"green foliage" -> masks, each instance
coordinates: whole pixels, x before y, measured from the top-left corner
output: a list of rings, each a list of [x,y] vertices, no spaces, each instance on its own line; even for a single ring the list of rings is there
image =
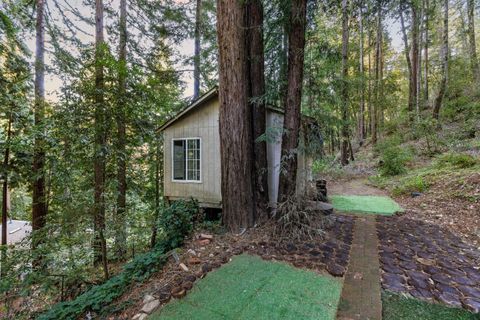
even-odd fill
[[[393,195],[408,194],[412,192],[425,192],[430,186],[430,185],[426,178],[419,175],[419,176],[410,176],[400,179],[399,183],[394,186],[392,190]]]
[[[87,291],[71,301],[58,303],[45,313],[39,316],[38,319],[43,320],[75,319],[87,311],[92,311],[100,315],[110,303],[122,295],[133,283],[142,281],[161,268],[166,262],[166,252],[182,244],[184,238],[192,229],[192,223],[191,218],[198,208],[196,201],[177,201],[163,211],[161,222],[164,238],[158,241],[154,249],[147,253],[137,256],[130,262],[123,266],[122,271],[101,285],[94,286]]]
[[[465,154],[448,153],[439,157],[436,162],[436,166],[440,168],[447,167],[445,166],[450,166],[458,168],[469,168],[475,166],[479,161],[471,155]]]
[[[193,227],[193,223],[192,219],[194,214],[198,211],[198,205],[195,199],[188,202],[184,201],[174,201],[171,206],[165,209],[161,214],[159,222],[161,228],[165,234],[166,238],[171,242],[169,243],[172,247],[176,247],[183,242],[183,239],[186,234],[190,233]]]
[[[379,152],[381,160],[380,163],[380,171],[381,175],[386,176],[393,176],[405,173],[406,171],[406,165],[412,158],[412,154],[410,150],[400,147],[398,138],[394,138],[381,143],[376,146],[376,152]]]

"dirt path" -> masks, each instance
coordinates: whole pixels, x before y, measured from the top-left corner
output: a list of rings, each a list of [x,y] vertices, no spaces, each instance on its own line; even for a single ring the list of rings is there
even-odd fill
[[[370,186],[366,184],[366,179],[358,178],[357,179],[347,180],[348,181],[343,180],[339,181],[337,180],[333,180],[327,181],[327,190],[329,195],[373,195],[384,196],[388,195],[384,191]]]

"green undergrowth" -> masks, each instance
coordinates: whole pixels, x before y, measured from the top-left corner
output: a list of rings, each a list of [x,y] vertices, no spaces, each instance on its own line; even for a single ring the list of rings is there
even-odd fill
[[[204,320],[229,319],[243,320],[264,319],[316,319],[331,320],[335,319],[336,310],[340,297],[342,282],[328,275],[321,275],[308,271],[295,268],[280,262],[265,261],[258,257],[247,255],[241,255],[233,258],[231,262],[210,273],[203,279],[199,280],[185,298],[178,300],[173,300],[162,309],[151,315],[148,319],[177,320],[191,319]]]
[[[425,302],[409,297],[403,295],[395,294],[388,292],[383,292],[382,296],[383,306],[383,319],[390,320],[411,320],[415,319],[428,320],[480,320],[480,314],[473,314],[463,309],[448,307],[444,305]]]
[[[159,229],[163,231],[160,238],[157,242],[155,247],[149,252],[136,257],[130,262],[124,265],[121,272],[111,278],[102,284],[94,286],[73,300],[59,303],[55,305],[48,311],[40,315],[37,319],[46,320],[76,319],[85,313],[90,311],[99,316],[105,315],[115,310],[115,306],[111,306],[113,301],[121,296],[135,283],[144,281],[161,268],[165,263],[167,259],[166,252],[181,245],[186,235],[192,231],[192,217],[198,209],[197,203],[193,201],[176,201],[162,212],[159,221]]]
[[[429,188],[437,183],[462,183],[465,177],[480,171],[480,163],[479,159],[467,154],[462,154],[446,153],[435,158],[427,165],[423,167],[409,169],[405,174],[392,177],[388,176],[378,175],[369,178],[369,182],[375,186],[380,188],[389,190],[394,196],[409,194],[413,192],[426,192]]]

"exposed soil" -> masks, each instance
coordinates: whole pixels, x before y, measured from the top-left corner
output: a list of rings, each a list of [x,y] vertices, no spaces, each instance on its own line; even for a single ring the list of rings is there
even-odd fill
[[[370,186],[366,184],[366,179],[356,178],[357,179],[343,180],[331,180],[327,181],[327,189],[329,195],[372,195],[385,196],[386,192],[377,188]]]
[[[437,225],[457,235],[464,241],[474,246],[480,250],[480,173],[474,173],[460,180],[447,179],[437,182],[426,192],[417,197],[411,197],[410,195],[394,197],[397,202],[405,209],[405,216],[409,218]]]

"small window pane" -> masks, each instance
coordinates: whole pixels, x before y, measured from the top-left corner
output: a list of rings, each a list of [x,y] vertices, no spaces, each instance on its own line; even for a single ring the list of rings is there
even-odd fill
[[[185,180],[186,178],[185,167],[185,141],[183,140],[175,140],[173,144],[174,144],[173,157],[173,178],[176,180]]]

